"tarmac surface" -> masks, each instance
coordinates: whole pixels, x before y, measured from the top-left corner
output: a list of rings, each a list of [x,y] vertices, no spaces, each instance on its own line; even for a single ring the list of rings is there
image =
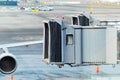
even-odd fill
[[[96,66],[86,66],[74,67],[70,67],[66,65],[62,68],[58,68],[57,66],[53,65],[48,65],[44,63],[42,58],[43,54],[42,55],[43,48],[43,44],[39,44],[35,45],[31,45],[27,47],[25,46],[9,48],[9,52],[14,54],[16,56],[18,64],[18,68],[17,69],[12,75],[14,75],[14,80],[119,80],[120,78],[120,66],[119,64],[114,67],[111,65],[101,65],[100,68],[100,73],[98,74],[96,74],[95,70]],[[43,39],[43,20],[46,20],[58,16],[60,17],[64,15],[74,14],[78,14],[82,12],[91,12],[87,9],[90,7],[72,6],[54,6],[55,10],[53,11],[41,11],[37,13],[35,13],[28,11],[21,11],[17,8],[16,7],[12,7],[9,9],[6,7],[0,7],[0,44],[2,44],[18,42],[30,41],[41,40]],[[91,15],[101,17],[101,16],[105,16],[109,17],[111,16],[114,20],[114,17],[120,17],[119,12],[120,14],[120,9],[100,8],[94,8],[93,14]],[[1,73],[0,76],[0,80],[10,80],[10,75],[5,75]]]

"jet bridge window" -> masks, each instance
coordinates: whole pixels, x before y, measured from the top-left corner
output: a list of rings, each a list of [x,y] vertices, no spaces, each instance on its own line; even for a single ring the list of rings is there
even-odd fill
[[[73,43],[73,35],[72,34],[68,34],[67,36],[66,34],[66,44],[68,45],[72,45]]]
[[[73,25],[78,25],[78,18],[77,17],[73,17]]]

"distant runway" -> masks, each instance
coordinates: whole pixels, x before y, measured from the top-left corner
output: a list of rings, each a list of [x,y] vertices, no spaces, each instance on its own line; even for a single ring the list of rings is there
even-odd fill
[[[113,69],[112,65],[107,66],[100,66],[100,73],[98,74],[95,73],[95,67],[97,66],[84,66],[76,67],[72,68],[66,65],[66,66],[62,68],[58,68],[57,66],[53,65],[46,65],[42,60],[42,56],[43,44],[36,44],[38,45],[33,45],[26,47],[26,46],[11,48],[8,50],[12,53],[17,57],[18,65],[18,69],[13,74],[15,78],[15,80],[97,80],[96,78],[102,75],[102,77],[105,76],[111,76],[111,77],[115,75],[116,79],[118,79],[120,74],[120,65],[116,65],[115,69],[114,67]],[[74,6],[54,6],[55,10],[53,11],[41,11],[37,13],[22,11],[6,11],[0,12],[0,44],[9,43],[20,42],[29,41],[34,40],[32,41],[38,40],[42,40],[43,38],[43,20],[47,20],[51,18],[55,18],[55,16],[59,16],[60,17],[64,15],[73,14],[78,14],[82,12],[83,13],[84,12],[89,13],[88,7]],[[119,12],[120,14],[120,9],[99,8],[98,8],[94,8],[93,14],[91,15],[99,17],[104,16],[113,17],[113,20],[115,16],[116,17],[120,18]],[[0,74],[0,80],[9,80],[10,76],[11,75],[6,75]],[[116,80],[113,78],[109,80]],[[103,80],[101,77],[101,79],[97,79],[99,80]],[[104,80],[108,80],[107,78]]]

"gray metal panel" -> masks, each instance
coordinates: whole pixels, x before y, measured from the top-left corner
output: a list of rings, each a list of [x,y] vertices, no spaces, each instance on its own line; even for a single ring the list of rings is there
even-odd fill
[[[75,64],[77,64],[77,65],[82,63],[82,61],[81,56],[82,58],[81,51],[81,29],[79,28],[80,29],[75,29]]]
[[[117,36],[117,56],[118,54],[117,59],[120,60],[120,31],[118,29]]]
[[[64,55],[65,56],[64,61],[66,63],[75,63],[75,59],[74,48],[75,44],[74,46],[74,29],[70,26],[68,26],[66,30],[66,35],[69,34],[73,34],[73,44],[67,45],[66,46],[66,51]]]
[[[105,36],[106,32],[106,29],[104,28],[92,28],[94,29],[90,28],[83,28],[82,30],[82,34],[83,34],[82,38],[83,44],[82,42],[83,50],[83,63],[104,63],[106,59],[105,60],[106,54],[105,56],[106,52],[106,34]]]
[[[72,17],[70,16],[64,16],[64,17],[63,21],[67,24],[71,25],[72,23]]]
[[[118,29],[114,28],[110,27],[112,28],[107,28],[106,33],[106,63],[109,64],[116,64],[117,62],[117,30]]]
[[[74,19],[72,18],[76,18],[78,23],[79,18],[78,20],[78,15],[65,15],[63,21],[68,24],[71,25],[79,25],[79,22],[78,24],[74,24],[74,20],[73,22]]]
[[[64,55],[66,52],[65,53],[66,49],[66,28],[67,26],[63,21],[62,26],[62,39],[61,37],[62,41],[61,39],[62,43],[62,61],[64,64],[65,57]]]

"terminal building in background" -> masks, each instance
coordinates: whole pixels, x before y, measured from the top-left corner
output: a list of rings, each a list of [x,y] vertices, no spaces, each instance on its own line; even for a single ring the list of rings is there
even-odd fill
[[[16,0],[0,0],[0,6],[17,6],[18,1]]]

